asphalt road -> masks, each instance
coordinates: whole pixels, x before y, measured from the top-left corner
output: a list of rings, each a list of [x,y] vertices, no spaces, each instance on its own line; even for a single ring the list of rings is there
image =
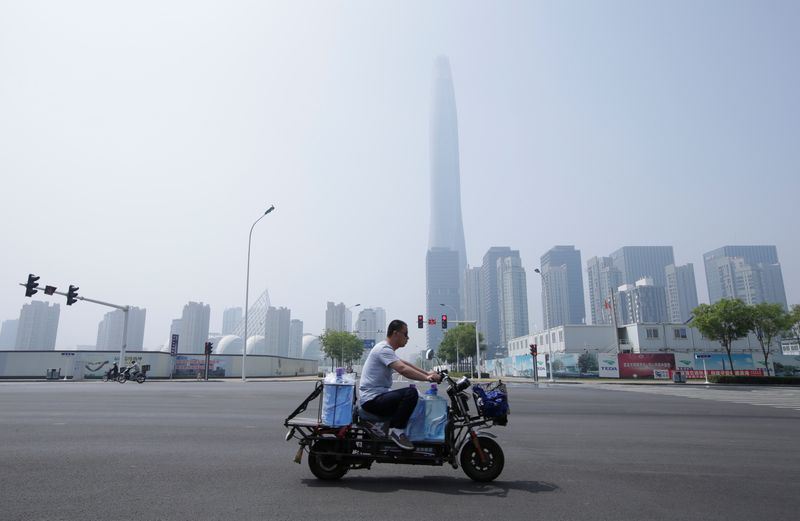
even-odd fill
[[[312,382],[148,382],[142,385],[92,382],[0,383],[0,520],[110,519],[171,520],[240,519],[401,520],[414,519],[661,520],[694,519],[703,520],[800,519],[800,411],[790,406],[796,398],[800,409],[800,390],[776,391],[783,409],[760,397],[757,405],[725,401],[728,395],[672,396],[652,387],[646,392],[619,392],[619,386],[518,384],[510,387],[512,413],[508,426],[493,429],[507,457],[503,474],[492,484],[477,484],[452,467],[376,465],[370,471],[353,471],[337,482],[320,482],[310,474],[305,457],[301,466],[292,462],[298,445],[284,441],[283,419],[314,387]]]

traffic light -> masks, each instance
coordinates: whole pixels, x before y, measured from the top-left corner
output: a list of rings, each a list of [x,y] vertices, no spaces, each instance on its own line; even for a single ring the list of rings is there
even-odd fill
[[[447,315],[445,314],[444,313],[441,317],[441,323],[442,329],[447,329]]]
[[[78,301],[77,300],[79,287],[71,285],[70,285],[68,290],[67,297],[67,302],[66,302],[68,306],[73,304]]]
[[[26,289],[25,293],[26,297],[30,297],[39,291],[36,289],[39,285],[37,281],[38,281],[40,277],[29,273],[27,282],[25,285]]]
[[[206,342],[205,345],[205,355],[209,355],[212,354],[213,347],[213,343],[211,342]]]
[[[424,316],[422,315],[418,315],[418,328],[422,329],[424,326]]]
[[[533,343],[535,344],[530,344],[530,354],[533,356],[531,357],[536,357],[537,355],[537,344]]]

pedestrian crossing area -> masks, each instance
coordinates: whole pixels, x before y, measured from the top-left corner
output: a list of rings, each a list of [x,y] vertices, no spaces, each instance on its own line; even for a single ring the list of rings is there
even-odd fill
[[[718,389],[701,386],[641,385],[603,385],[604,389],[622,392],[632,392],[680,397],[692,399],[709,400],[723,402],[747,404],[757,406],[762,406],[800,411],[800,388],[737,389]]]

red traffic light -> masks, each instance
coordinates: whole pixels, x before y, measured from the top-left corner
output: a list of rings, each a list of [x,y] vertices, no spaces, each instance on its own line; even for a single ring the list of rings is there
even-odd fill
[[[530,354],[534,357],[538,356],[537,355],[537,344],[530,344]]]
[[[445,314],[444,313],[441,317],[441,323],[442,329],[447,329],[448,326],[447,321],[447,315]]]
[[[418,328],[422,329],[424,326],[424,316],[422,315],[418,315]]]

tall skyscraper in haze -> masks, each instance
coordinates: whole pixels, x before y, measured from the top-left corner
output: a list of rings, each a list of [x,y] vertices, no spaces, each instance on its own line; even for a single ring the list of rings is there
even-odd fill
[[[542,291],[544,322],[544,328],[547,329],[561,325],[585,323],[585,307],[580,250],[576,250],[573,246],[555,246],[542,255],[540,262],[540,268],[542,275]],[[563,280],[564,288],[548,288],[548,284],[554,284]],[[554,273],[552,277],[548,276],[550,272],[557,269],[563,271],[563,275]]]
[[[325,329],[331,331],[350,331],[352,323],[351,313],[347,308],[344,303],[335,304],[329,301],[327,303],[325,319]]]
[[[208,338],[209,331],[210,311],[210,306],[202,303],[190,302],[184,306],[182,316],[180,320],[180,328],[178,348],[178,353],[202,353],[204,349],[204,345]]]
[[[240,307],[226,308],[223,313],[223,321],[221,335],[229,335],[233,334],[237,325],[242,321],[243,315],[243,309]]]
[[[692,310],[698,306],[698,301],[693,264],[690,263],[682,266],[668,265],[665,269],[667,287],[666,288],[667,310],[669,317],[669,321],[673,323],[682,323],[688,321],[692,314]]]
[[[467,263],[460,197],[460,174],[457,113],[452,76],[449,62],[446,57],[439,57],[435,62],[430,132],[431,204],[428,252],[426,256],[426,313],[428,318],[437,318],[443,313],[452,315],[452,311],[439,305],[445,303],[461,313],[461,292],[464,281],[464,274]],[[427,327],[427,346],[436,350],[443,336],[440,327]],[[445,259],[447,250],[454,252],[456,260],[455,264]],[[449,297],[446,302],[442,300],[443,293]]]
[[[290,323],[289,336],[289,352],[288,356],[294,358],[301,358],[302,354],[303,320],[292,319]]]
[[[507,356],[508,340],[526,335],[530,332],[529,327],[527,293],[526,273],[522,265],[518,252],[516,256],[502,258],[497,260],[500,319],[501,349],[493,354],[496,356]]]
[[[620,286],[618,294],[618,306],[617,311],[620,318],[618,324],[659,323],[664,323],[668,321],[665,291],[665,287],[655,285],[652,278],[646,277],[639,280],[634,284],[625,284]]]
[[[265,331],[265,338],[266,354],[286,357],[289,356],[290,330],[291,320],[291,312],[288,308],[282,307],[269,307],[267,311]]]
[[[722,299],[737,298],[748,304],[755,304],[763,302],[777,303],[787,309],[787,302],[780,264],[775,246],[725,246],[704,254],[705,269],[710,303],[714,303]]]
[[[480,309],[481,267],[468,267],[465,272],[465,278],[464,291],[462,295],[462,306],[464,313],[464,320],[470,320],[474,321],[479,319],[480,315]]]
[[[500,308],[502,304],[500,287],[501,281],[498,280],[498,261],[508,257],[514,257],[519,258],[519,252],[508,247],[491,247],[484,256],[480,274],[481,279],[480,300],[480,316],[478,320],[479,332],[483,334],[489,352],[493,353],[502,348],[501,313]]]
[[[15,344],[15,350],[54,350],[56,341],[60,312],[59,304],[50,305],[43,301],[33,301],[22,306],[18,323]]]
[[[98,326],[98,331],[96,345],[96,350],[111,350],[115,351],[120,349],[122,345],[124,326],[124,312],[121,310],[115,310],[105,314],[103,319]],[[146,310],[136,307],[131,307],[129,312],[126,349],[131,350],[142,350],[144,335],[146,315]]]
[[[589,294],[591,319],[593,325],[612,324],[611,303],[612,295],[616,294],[618,288],[622,283],[622,273],[614,266],[612,257],[593,257],[587,261],[587,279]]]
[[[12,320],[6,320],[2,322],[2,326],[0,328],[0,349],[5,350],[14,350],[18,324],[17,318]]]
[[[651,278],[655,286],[666,287],[666,280],[665,269],[667,265],[674,264],[673,246],[626,246],[615,251],[610,255],[616,268],[620,271],[623,284],[635,284],[639,280],[645,277]]]
[[[448,315],[453,319],[458,320],[460,302],[459,287],[458,253],[448,248],[434,248],[428,250],[426,257],[427,317],[431,319],[436,319],[435,325],[426,325],[426,336],[428,348],[437,349],[444,335],[440,322],[442,313]],[[456,317],[452,317],[455,311]]]
[[[359,312],[354,327],[358,338],[372,340],[376,342],[381,341],[386,335],[386,329],[387,325],[386,318],[386,313],[384,309],[379,307],[373,308],[365,308]]]

